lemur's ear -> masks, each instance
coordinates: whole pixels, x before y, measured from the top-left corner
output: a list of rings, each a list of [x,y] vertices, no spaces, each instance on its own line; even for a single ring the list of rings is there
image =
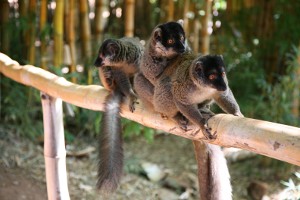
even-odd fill
[[[197,61],[195,65],[196,65],[195,68],[196,73],[198,74],[202,74],[203,72],[203,63],[201,61]]]
[[[162,38],[162,32],[160,28],[156,28],[154,31],[153,37],[157,43],[157,41],[161,42]]]
[[[184,21],[181,19],[180,19],[176,22],[179,23],[183,28]]]
[[[114,42],[111,42],[107,44],[106,49],[107,47],[107,52],[111,55],[117,55],[119,51],[118,45]]]

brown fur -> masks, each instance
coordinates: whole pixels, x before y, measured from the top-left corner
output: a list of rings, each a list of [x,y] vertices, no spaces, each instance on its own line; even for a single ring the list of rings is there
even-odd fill
[[[120,107],[125,97],[129,98],[130,103],[128,108],[133,112],[137,97],[133,90],[129,79],[139,70],[140,59],[143,53],[143,48],[137,39],[129,38],[122,38],[120,39],[108,39],[102,44],[95,62],[95,66],[99,68],[99,76],[104,87],[110,92],[105,101],[105,111],[102,118],[99,139],[99,152],[98,173],[97,188],[106,193],[112,192],[116,190],[120,181],[123,169],[123,151],[122,132],[120,112]]]
[[[208,139],[213,139],[214,135],[212,135],[206,125],[206,119],[204,118],[199,110],[199,105],[205,108],[204,102],[210,102],[213,100],[226,112],[233,114],[242,116],[238,105],[229,87],[228,86],[226,76],[224,78],[226,85],[226,91],[220,91],[206,84],[200,79],[195,71],[197,65],[196,63],[201,61],[202,56],[197,57],[191,53],[185,53],[175,61],[169,65],[160,77],[154,91],[154,109],[158,112],[160,112],[178,122],[178,113],[180,113],[193,123],[199,126]]]
[[[170,22],[168,23],[162,24],[155,27],[146,46],[144,56],[142,57],[140,71],[135,77],[134,82],[134,88],[136,92],[143,102],[149,107],[153,107],[153,101],[154,89],[157,80],[162,73],[168,65],[173,60],[179,55],[183,52],[190,50],[185,40],[185,34],[181,24],[177,22]],[[164,41],[168,38],[173,38],[176,45],[172,46],[167,46]],[[180,35],[182,37],[180,40]]]

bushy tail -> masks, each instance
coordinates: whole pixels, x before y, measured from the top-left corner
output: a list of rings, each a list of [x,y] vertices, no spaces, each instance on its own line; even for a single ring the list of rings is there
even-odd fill
[[[230,176],[226,160],[222,151],[220,147],[215,145],[209,144],[199,141],[194,141],[194,145],[195,149],[196,157],[199,162],[200,166],[198,166],[198,171],[200,191],[201,200],[232,200],[232,190],[230,180]]]
[[[123,149],[122,132],[120,112],[120,108],[123,98],[122,94],[117,90],[112,92],[106,97],[105,106],[105,112],[103,113],[99,138],[99,154],[98,173],[97,188],[101,191],[108,193],[116,190],[119,184],[121,178],[123,167]]]

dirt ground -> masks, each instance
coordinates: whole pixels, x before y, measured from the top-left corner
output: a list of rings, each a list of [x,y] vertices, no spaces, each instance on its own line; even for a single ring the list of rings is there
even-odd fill
[[[129,200],[150,200],[155,199],[159,200],[188,199],[192,200],[199,199],[198,194],[197,187],[196,165],[191,141],[172,135],[159,134],[153,143],[147,143],[144,138],[134,138],[129,141],[125,141],[125,165],[124,174],[119,188],[115,194],[102,197],[95,191],[96,173],[96,151],[90,151],[82,156],[68,156],[67,160],[68,182],[70,195],[72,200],[91,200],[96,199]],[[0,200],[23,200],[47,199],[45,177],[45,170],[42,144],[25,139],[14,135],[13,131],[7,130],[0,126]],[[247,187],[252,183],[258,181],[266,186],[267,198],[272,199],[280,199],[277,194],[285,188],[279,181],[283,180],[287,181],[291,177],[296,170],[300,171],[299,167],[290,165],[261,156],[256,156],[239,162],[229,163],[231,178],[233,189],[233,196],[235,200],[246,200],[251,199],[247,192]],[[92,149],[97,146],[94,138],[87,139],[77,138],[74,143],[67,143],[67,151],[73,153],[81,150]],[[145,174],[146,174],[141,166],[146,166],[148,164],[160,169],[165,174],[165,178],[157,182],[150,181]]]

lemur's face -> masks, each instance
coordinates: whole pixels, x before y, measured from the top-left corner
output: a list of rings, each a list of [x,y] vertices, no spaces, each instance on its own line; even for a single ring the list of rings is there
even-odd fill
[[[113,64],[115,62],[117,62],[116,58],[119,53],[120,49],[118,44],[115,40],[111,39],[107,39],[109,40],[105,40],[101,46],[98,53],[98,57],[96,59],[94,64],[96,67],[109,66]]]
[[[172,57],[179,54],[184,53],[186,50],[185,39],[185,33],[180,23],[174,22],[169,22],[159,26],[155,29],[153,37],[154,37],[155,47],[157,53],[164,57]]]
[[[196,64],[195,71],[200,81],[201,79],[201,83],[207,86],[215,89],[218,91],[223,91],[227,90],[225,67],[223,60],[221,56],[213,55],[209,55],[201,57],[200,57],[198,61],[194,64]]]

